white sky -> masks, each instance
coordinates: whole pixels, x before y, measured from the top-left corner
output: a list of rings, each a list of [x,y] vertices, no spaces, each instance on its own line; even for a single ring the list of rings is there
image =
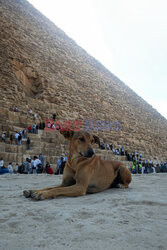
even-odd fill
[[[29,0],[35,7],[51,20],[69,36],[74,40],[91,55],[97,59],[112,72],[160,112],[163,116],[167,118],[167,0]]]

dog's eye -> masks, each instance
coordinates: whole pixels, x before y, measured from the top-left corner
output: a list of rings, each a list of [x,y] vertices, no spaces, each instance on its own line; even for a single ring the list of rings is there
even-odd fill
[[[85,142],[85,139],[84,138],[80,138],[78,139],[82,142]]]

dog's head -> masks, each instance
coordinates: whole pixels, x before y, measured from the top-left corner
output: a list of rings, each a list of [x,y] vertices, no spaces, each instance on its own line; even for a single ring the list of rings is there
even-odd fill
[[[94,135],[89,134],[88,132],[84,132],[80,131],[79,132],[69,131],[60,131],[60,132],[64,137],[70,141],[70,151],[72,151],[71,153],[79,156],[79,155],[84,157],[89,158],[93,156],[94,155],[93,146],[95,143],[100,144],[100,141],[98,137]]]

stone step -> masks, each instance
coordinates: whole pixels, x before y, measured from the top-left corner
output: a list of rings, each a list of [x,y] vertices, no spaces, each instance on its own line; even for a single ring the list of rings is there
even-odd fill
[[[21,163],[23,159],[23,154],[19,153],[13,153],[9,152],[11,153],[7,152],[9,153],[4,152],[0,152],[0,158],[3,158],[4,162],[16,162],[14,163],[18,162]]]

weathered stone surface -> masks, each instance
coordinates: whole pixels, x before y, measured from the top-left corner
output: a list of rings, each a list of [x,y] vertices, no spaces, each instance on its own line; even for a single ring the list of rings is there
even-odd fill
[[[69,120],[80,120],[84,123],[85,119],[91,119],[105,121],[121,121],[121,131],[95,132],[106,142],[112,142],[115,147],[123,145],[130,151],[136,150],[153,159],[167,160],[167,120],[162,116],[146,102],[96,60],[89,55],[62,31],[35,9],[26,0],[0,0],[0,26],[1,30],[0,37],[0,105],[0,130],[12,130],[16,131],[16,127],[27,127],[27,125],[32,124],[33,120],[28,113],[30,107],[38,116],[37,121],[41,121],[47,118],[51,118],[53,113],[58,113],[57,118],[62,121]],[[41,137],[40,143],[46,142],[47,143],[56,141],[57,144],[64,143],[64,138],[53,136],[44,139]],[[19,113],[13,113],[12,109],[15,104],[19,109]],[[33,146],[39,146],[37,139]]]

